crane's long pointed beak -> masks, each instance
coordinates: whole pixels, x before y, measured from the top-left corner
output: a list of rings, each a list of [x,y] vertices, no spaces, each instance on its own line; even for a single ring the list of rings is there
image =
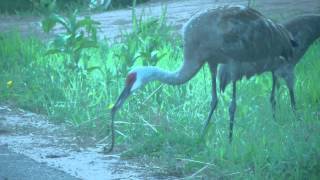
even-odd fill
[[[126,86],[118,98],[113,108],[112,107],[112,112],[115,113],[120,107],[121,109],[121,107],[130,94],[130,90],[131,88],[130,86]]]
[[[111,136],[112,140],[111,145],[108,151],[106,152],[111,152],[113,150],[115,143],[115,135],[114,124],[114,120],[116,112],[123,104],[127,98],[130,94],[130,92],[131,86],[126,86],[118,98],[115,105],[113,107],[111,111],[111,125],[110,123],[111,131]]]

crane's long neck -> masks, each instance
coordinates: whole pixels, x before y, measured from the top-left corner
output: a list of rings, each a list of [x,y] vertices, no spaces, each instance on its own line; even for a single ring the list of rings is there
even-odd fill
[[[205,62],[190,60],[184,60],[183,64],[182,64],[178,70],[174,71],[169,71],[154,67],[148,66],[150,67],[145,67],[148,72],[149,70],[149,75],[147,79],[147,81],[152,81],[157,80],[163,83],[173,85],[177,85],[182,84],[188,81],[189,80],[197,73],[204,63]]]
[[[303,16],[300,16],[293,19],[285,23],[285,27],[291,32],[295,40],[298,44],[297,50],[295,52],[294,57],[295,63],[297,63],[307,50],[310,45],[318,38],[320,37],[320,15],[307,15]]]

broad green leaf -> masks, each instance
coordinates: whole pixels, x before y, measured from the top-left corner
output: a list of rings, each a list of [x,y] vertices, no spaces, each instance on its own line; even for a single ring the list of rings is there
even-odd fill
[[[51,49],[47,50],[45,54],[48,55],[60,53],[64,53],[64,51],[60,49]]]
[[[59,23],[69,32],[71,32],[70,22],[62,16],[61,16],[57,14],[54,14],[52,15],[55,21]]]
[[[101,24],[97,21],[92,20],[90,17],[87,16],[83,19],[78,21],[76,26],[77,28],[86,27],[90,27],[98,25],[99,25]]]
[[[66,46],[68,41],[70,37],[71,36],[65,35],[67,36],[59,36],[54,39],[50,45],[52,45],[52,46],[61,48]]]
[[[78,50],[88,48],[97,48],[98,46],[97,42],[95,41],[84,39],[81,40],[76,43],[75,49]]]
[[[89,73],[95,70],[100,70],[102,69],[98,66],[92,66],[94,67],[90,67],[86,69]]]
[[[57,23],[52,17],[48,17],[48,18],[43,19],[41,23],[43,31],[47,33],[51,31],[56,24]]]

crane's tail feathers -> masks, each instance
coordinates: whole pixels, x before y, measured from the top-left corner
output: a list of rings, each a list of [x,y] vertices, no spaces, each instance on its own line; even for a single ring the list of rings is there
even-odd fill
[[[290,40],[292,46],[294,47],[298,47],[299,45],[297,41],[293,39]]]

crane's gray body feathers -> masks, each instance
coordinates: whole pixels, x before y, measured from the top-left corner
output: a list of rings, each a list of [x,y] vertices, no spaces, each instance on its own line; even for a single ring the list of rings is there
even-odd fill
[[[297,45],[294,49],[292,57],[287,61],[280,57],[279,56],[279,60],[271,61],[267,61],[270,63],[259,62],[259,61],[251,63],[252,62],[245,62],[240,64],[237,68],[237,74],[235,77],[231,66],[226,64],[220,65],[218,73],[219,78],[220,82],[220,89],[224,90],[227,85],[233,80],[239,80],[244,77],[250,78],[255,75],[258,75],[265,72],[272,71],[278,76],[284,78],[287,82],[291,84],[294,80],[294,67],[299,61],[305,53],[310,45],[318,38],[320,37],[320,15],[306,15],[297,17],[285,23],[284,22],[284,27],[290,32],[293,38]]]
[[[248,62],[252,62],[261,61],[265,63],[269,59],[277,57],[281,55],[288,59],[292,55],[293,51],[291,43],[290,33],[282,26],[271,21],[258,12],[252,9],[240,6],[226,6],[204,12],[190,19],[184,27],[184,37],[185,57],[198,61],[214,61],[214,63],[227,63],[227,61]],[[188,58],[184,60],[188,63]]]
[[[285,58],[282,56],[279,57],[280,61],[278,60],[272,60],[267,63],[259,62],[261,61],[253,62],[245,62],[239,63],[236,71],[232,70],[235,68],[231,65],[225,64],[220,65],[218,75],[220,82],[220,90],[224,91],[225,87],[231,82],[237,81],[245,77],[249,78],[255,75],[270,71],[272,72],[272,80],[273,80],[271,93],[270,100],[272,107],[273,118],[275,118],[275,108],[276,104],[275,95],[275,90],[277,82],[279,77],[283,78],[289,91],[291,106],[295,113],[296,105],[294,91],[295,76],[294,75],[294,69],[296,65],[305,53],[309,47],[316,39],[320,37],[320,15],[303,15],[295,18],[289,21],[284,24],[285,28],[290,32],[294,40],[293,47],[295,45],[292,58],[287,59],[290,61],[284,61]]]
[[[298,45],[295,49],[294,47],[293,56],[293,60],[291,64],[297,64],[309,47],[316,39],[320,37],[320,14],[314,15],[306,15],[297,17],[283,24],[288,31],[290,31],[293,37],[297,43]]]

